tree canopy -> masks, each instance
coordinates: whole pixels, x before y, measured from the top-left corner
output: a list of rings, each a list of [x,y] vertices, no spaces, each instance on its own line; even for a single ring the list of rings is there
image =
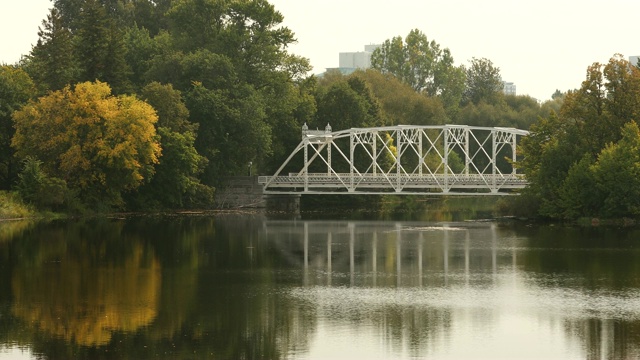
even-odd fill
[[[20,157],[31,156],[43,161],[43,167],[49,175],[65,180],[69,185],[79,190],[81,199],[88,204],[93,202],[117,206],[122,205],[122,193],[135,189],[154,174],[154,164],[158,163],[161,152],[154,125],[157,121],[156,111],[149,105],[129,95],[113,96],[108,85],[100,82],[92,83],[80,83],[73,88],[69,86],[29,103],[13,115],[16,131],[12,144]]]
[[[408,84],[416,91],[423,92],[432,97],[441,97],[446,107],[457,106],[464,89],[464,72],[462,68],[454,66],[454,60],[449,48],[442,49],[440,45],[433,40],[429,41],[425,34],[417,29],[413,29],[404,40],[399,36],[384,41],[381,47],[375,50],[371,57],[372,67],[384,73],[389,73]]]
[[[558,115],[542,118],[531,128],[531,135],[523,140],[521,148],[524,159],[521,166],[531,184],[528,190],[529,195],[540,199],[539,215],[557,218],[574,218],[580,216],[595,216],[614,217],[638,215],[638,196],[635,192],[637,174],[640,163],[638,159],[638,130],[637,121],[640,110],[640,71],[617,54],[606,64],[595,63],[588,68],[586,78],[579,89],[568,92]]]

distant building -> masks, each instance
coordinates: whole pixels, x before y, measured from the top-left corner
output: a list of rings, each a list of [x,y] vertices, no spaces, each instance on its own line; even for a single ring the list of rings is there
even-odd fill
[[[326,71],[340,71],[342,74],[347,75],[352,73],[358,69],[367,69],[371,67],[371,56],[374,50],[381,45],[372,44],[370,45],[365,45],[364,51],[358,52],[339,52],[339,68],[327,68]]]
[[[513,82],[509,82],[503,81],[503,90],[504,94],[509,95],[516,95],[516,86]]]
[[[629,59],[629,61],[632,65],[637,66],[640,59],[640,56],[630,56]]]

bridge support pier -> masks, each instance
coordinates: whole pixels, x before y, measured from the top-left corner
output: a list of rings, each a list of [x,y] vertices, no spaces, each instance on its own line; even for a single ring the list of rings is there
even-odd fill
[[[300,202],[301,194],[268,194],[264,196],[266,203],[266,209],[269,211],[278,211],[290,213],[300,213]]]

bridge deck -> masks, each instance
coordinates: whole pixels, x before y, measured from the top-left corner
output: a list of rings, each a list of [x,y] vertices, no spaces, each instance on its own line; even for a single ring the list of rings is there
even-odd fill
[[[269,190],[264,193],[280,193],[284,192],[297,193],[325,193],[329,191],[335,192],[360,193],[389,193],[400,192],[404,194],[411,193],[447,193],[451,190],[462,189],[472,189],[495,193],[500,190],[521,189],[528,185],[524,176],[513,174],[506,175],[502,174],[425,174],[421,175],[417,174],[351,174],[347,173],[319,174],[304,175],[290,174],[286,176],[260,176],[258,182],[263,185],[268,185]]]

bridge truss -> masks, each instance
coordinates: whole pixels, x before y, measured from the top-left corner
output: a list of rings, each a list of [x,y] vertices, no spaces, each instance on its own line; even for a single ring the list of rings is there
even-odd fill
[[[257,180],[263,185],[265,194],[421,194],[448,195],[470,194],[500,195],[511,194],[527,185],[526,179],[515,171],[517,140],[529,134],[525,130],[495,127],[478,127],[458,125],[419,126],[405,125],[371,128],[355,128],[333,132],[329,124],[324,130],[309,130],[305,124],[302,129],[302,140],[273,176],[262,176]]]

